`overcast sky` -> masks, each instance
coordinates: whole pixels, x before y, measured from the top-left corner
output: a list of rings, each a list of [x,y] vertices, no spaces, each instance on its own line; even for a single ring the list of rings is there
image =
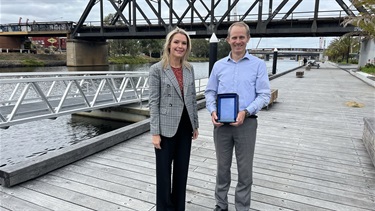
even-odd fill
[[[69,21],[78,22],[86,7],[89,0],[0,0],[0,24],[17,23],[21,17],[21,22],[25,23],[27,19],[30,23],[34,21],[39,22],[62,21]],[[252,38],[247,46],[250,48],[286,48],[290,47],[295,48],[301,47],[314,48],[320,48],[320,37],[307,37],[305,38],[264,38],[260,40],[260,38]],[[302,17],[313,17],[312,13],[315,0],[303,0],[301,4],[295,9],[295,18],[299,15]],[[327,11],[321,13],[320,16],[328,15],[336,10],[342,10],[335,0],[325,0],[320,2],[320,11]],[[180,16],[187,7],[187,0],[173,0],[174,8]],[[242,14],[250,7],[249,0],[241,0],[233,13],[240,15]],[[99,4],[96,4],[85,21],[100,21]],[[226,8],[228,0],[222,0],[215,12],[215,16],[219,16],[223,15]],[[115,13],[115,10],[108,0],[104,0],[104,16],[110,13]],[[142,0],[136,2],[141,5],[142,10],[147,14],[148,18],[153,17],[148,14],[153,14],[148,5]],[[281,15],[289,10],[297,0],[290,0],[279,13]],[[196,7],[202,16],[206,16],[207,12],[202,5],[196,4]],[[268,0],[264,0],[263,9],[265,15],[268,10]],[[273,11],[279,5],[282,0],[273,0]],[[326,48],[334,37],[326,37],[321,39],[326,41]],[[164,13],[161,16],[168,20],[168,9],[163,9]],[[256,6],[249,15],[255,17],[258,10]],[[203,0],[209,8],[211,0]],[[349,6],[351,5],[349,0],[343,0]],[[311,13],[297,13],[299,12],[309,12]],[[218,10],[223,7],[222,11]],[[152,4],[156,7],[155,3]]]

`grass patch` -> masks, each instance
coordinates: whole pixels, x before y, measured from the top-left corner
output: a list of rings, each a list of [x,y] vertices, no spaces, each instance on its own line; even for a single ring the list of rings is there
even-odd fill
[[[31,59],[26,59],[21,61],[22,65],[30,67],[35,66],[43,66],[45,65],[44,62]]]
[[[366,64],[365,66],[360,68],[361,71],[372,75],[375,75],[375,65],[371,64]]]

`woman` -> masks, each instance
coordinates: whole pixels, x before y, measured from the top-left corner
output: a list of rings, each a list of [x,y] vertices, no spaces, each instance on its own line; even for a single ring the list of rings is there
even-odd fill
[[[152,135],[152,142],[155,148],[156,160],[156,182],[157,186],[156,195],[156,199],[157,211],[176,210],[185,210],[186,187],[188,174],[188,170],[192,139],[198,138],[198,121],[195,86],[195,79],[193,67],[187,61],[191,48],[191,41],[186,31],[176,28],[167,35],[162,58],[161,61],[151,66],[149,76],[150,94],[149,98],[150,118],[150,131]],[[171,182],[172,166],[173,162],[173,182]]]

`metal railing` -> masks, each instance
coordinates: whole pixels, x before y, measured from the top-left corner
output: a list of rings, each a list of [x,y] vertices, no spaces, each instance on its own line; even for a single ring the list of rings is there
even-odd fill
[[[70,31],[74,26],[74,22],[70,21],[53,21],[49,22],[42,22],[22,23],[18,23],[0,24],[0,32],[34,32],[55,31]]]
[[[42,73],[0,73],[0,87],[1,91],[0,104],[0,128],[6,128],[15,124],[47,118],[54,118],[63,115],[109,107],[138,102],[140,103],[148,98],[148,72],[119,72],[64,72]]]
[[[148,72],[126,71],[110,71],[100,72],[93,71],[89,72],[44,72],[22,73],[0,73],[0,128],[7,128],[13,125],[48,118],[53,119],[63,115],[71,114],[79,112],[88,112],[97,109],[135,103],[139,103],[142,107],[142,102],[148,100],[148,93],[149,89],[148,80]],[[203,95],[207,82],[208,78],[196,79],[196,89],[197,95]]]

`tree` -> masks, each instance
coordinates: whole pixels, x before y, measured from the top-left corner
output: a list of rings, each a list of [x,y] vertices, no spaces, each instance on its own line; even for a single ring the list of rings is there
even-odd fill
[[[230,46],[225,39],[226,38],[223,38],[219,40],[218,47],[218,59],[220,59],[229,55],[229,53],[231,50]]]
[[[164,40],[158,39],[143,39],[139,41],[141,42],[140,43],[142,51],[144,54],[148,54],[150,57],[154,57],[155,55],[158,57],[160,57],[161,54],[163,49]]]
[[[127,39],[110,39],[112,40],[108,40],[109,48],[109,55],[116,56],[122,55],[129,54],[132,56],[136,56],[138,55],[140,50],[139,41],[135,40]],[[115,15],[110,13],[105,17],[103,21],[105,25],[109,25],[115,16],[113,16]],[[124,25],[123,21],[119,19],[119,20],[116,21],[115,25],[119,26],[123,26]]]
[[[345,26],[349,25],[349,24],[357,27],[361,29],[361,31],[360,31],[348,34],[351,35],[358,35],[366,37],[366,38],[375,39],[375,0],[352,0],[352,4],[357,8],[359,8],[363,7],[364,11],[360,12],[357,16],[349,16],[341,23]]]
[[[329,59],[333,61],[337,61],[341,62],[342,61],[346,58],[347,63],[349,63],[350,55],[350,53],[359,51],[359,43],[358,39],[354,39],[348,36],[342,36],[342,37],[334,39],[329,45],[325,53],[329,58]]]
[[[140,42],[140,41],[133,39],[128,39],[124,40],[125,47],[125,51],[126,53],[131,55],[133,57],[137,56],[138,55],[139,55],[141,49]]]
[[[192,39],[192,55],[196,57],[200,57],[207,58],[209,55],[209,41],[205,39]]]
[[[109,52],[110,55],[114,54],[115,56],[120,55],[126,54],[125,48],[126,42],[125,44],[124,40],[118,39],[109,39],[108,42],[110,51]],[[110,13],[103,19],[104,25],[109,25],[113,19],[114,18],[114,14]],[[115,25],[122,26],[125,24],[121,21],[123,20],[118,20]]]

